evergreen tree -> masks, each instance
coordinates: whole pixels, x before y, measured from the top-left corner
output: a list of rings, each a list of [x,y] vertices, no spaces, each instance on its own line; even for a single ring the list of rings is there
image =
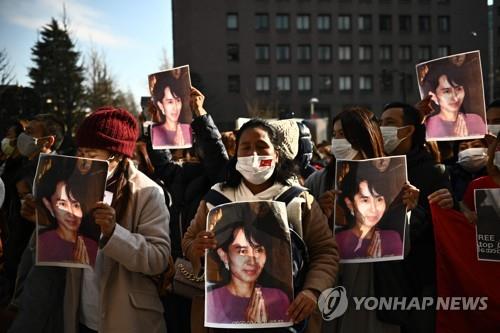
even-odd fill
[[[71,39],[65,24],[61,27],[56,19],[53,18],[50,24],[46,25],[40,33],[39,39],[32,49],[32,59],[35,66],[29,69],[29,75],[31,79],[31,84],[37,94],[38,93],[42,101],[42,112],[54,113],[62,119],[65,123],[68,137],[70,137],[74,130],[75,120],[78,116],[83,95],[83,67],[80,62],[80,53],[75,50],[75,45]]]

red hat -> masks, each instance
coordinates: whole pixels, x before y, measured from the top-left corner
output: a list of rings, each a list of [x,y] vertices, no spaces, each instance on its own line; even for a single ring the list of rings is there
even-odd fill
[[[139,134],[137,121],[127,110],[113,107],[101,107],[87,117],[80,126],[77,133],[76,139],[78,147],[104,149],[112,152],[122,154],[132,158],[135,148],[135,144]]]

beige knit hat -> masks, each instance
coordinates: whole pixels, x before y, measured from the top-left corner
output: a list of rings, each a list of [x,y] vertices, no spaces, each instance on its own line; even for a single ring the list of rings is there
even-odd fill
[[[297,156],[299,147],[299,138],[300,134],[298,126],[296,120],[291,119],[282,120],[272,121],[269,123],[277,130],[281,145],[281,149],[285,158],[292,160]]]

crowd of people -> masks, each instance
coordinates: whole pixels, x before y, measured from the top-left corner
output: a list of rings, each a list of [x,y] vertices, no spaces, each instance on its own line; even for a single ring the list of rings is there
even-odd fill
[[[148,131],[141,131],[144,114],[138,120],[123,108],[105,107],[92,111],[78,126],[74,156],[108,161],[106,189],[113,196],[109,202],[99,201],[84,210],[79,202],[79,184],[71,184],[59,173],[56,188],[48,190],[42,201],[37,203],[33,186],[40,154],[57,154],[65,135],[63,123],[51,114],[40,114],[25,122],[12,124],[2,135],[0,173],[5,192],[0,218],[0,332],[222,332],[226,330],[204,327],[204,295],[198,295],[190,299],[175,292],[175,287],[160,294],[156,277],[166,275],[177,258],[185,258],[191,265],[193,276],[203,276],[205,250],[213,250],[221,266],[229,266],[231,276],[217,294],[225,293],[224,299],[239,298],[239,316],[251,322],[264,322],[276,315],[265,304],[272,298],[287,307],[287,316],[296,332],[434,332],[436,311],[430,308],[425,311],[371,311],[349,307],[343,316],[329,322],[322,320],[317,303],[321,292],[337,285],[345,286],[348,298],[377,296],[436,297],[435,247],[431,205],[462,212],[472,224],[477,222],[474,201],[474,188],[500,188],[500,99],[487,106],[488,135],[479,139],[433,142],[426,141],[426,119],[432,98],[425,98],[415,106],[395,101],[380,110],[352,107],[337,114],[331,122],[332,142],[313,142],[307,126],[295,120],[268,121],[254,118],[235,131],[220,133],[214,121],[204,108],[204,95],[192,87],[189,102],[193,119],[189,129],[181,128],[186,137],[192,135],[193,147],[186,149],[154,149]],[[305,263],[293,277],[293,299],[289,300],[283,292],[260,287],[256,281],[266,263],[266,252],[271,248],[244,224],[236,228],[226,244],[220,244],[214,232],[206,229],[207,214],[219,204],[213,197],[222,196],[229,202],[277,200],[297,189],[292,198],[285,200],[288,222],[302,242],[308,255],[294,259]],[[403,186],[402,203],[412,213],[404,247],[399,237],[391,249],[381,247],[381,240],[398,237],[375,226],[387,209],[380,184],[375,180],[345,182],[340,190],[335,187],[336,159],[358,160],[406,155],[408,182]],[[76,227],[66,232],[67,256],[81,262],[92,262],[94,269],[38,266],[35,259],[37,210],[44,209],[55,227],[41,235],[54,238],[65,232],[64,226],[56,224],[58,203],[51,199],[56,195],[70,205]],[[353,258],[361,251],[371,256],[404,252],[404,260],[372,263],[339,263],[338,245],[359,241],[364,242],[350,254]],[[231,245],[238,240],[246,246],[255,263],[255,273],[244,271],[242,275],[257,275],[240,284],[237,267],[239,258],[231,252]],[[88,213],[100,232],[97,246],[76,233],[81,221]],[[365,229],[359,195],[363,195],[376,209],[373,225]],[[344,214],[351,227],[335,237],[333,219],[336,214]],[[177,104],[175,91],[167,90],[163,97]],[[159,110],[152,107],[147,111],[154,117],[160,117]],[[449,78],[440,83],[455,86],[456,79]],[[338,198],[345,211],[334,209]],[[87,252],[96,252],[95,261],[89,260]],[[155,101],[161,110],[166,101]],[[292,332],[288,327],[275,331]],[[212,316],[219,317],[224,313],[216,312]]]

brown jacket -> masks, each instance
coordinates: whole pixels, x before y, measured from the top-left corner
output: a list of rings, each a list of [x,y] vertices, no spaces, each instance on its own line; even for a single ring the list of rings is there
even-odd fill
[[[308,289],[314,291],[318,294],[328,288],[333,287],[337,276],[339,256],[338,251],[337,244],[327,223],[327,219],[320,207],[313,197],[308,192],[304,192],[300,195],[306,200],[302,205],[302,236],[308,248],[310,260],[309,267],[305,280],[303,290]],[[205,201],[201,201],[194,219],[185,234],[182,241],[182,248],[185,255],[191,262],[195,271],[200,267],[200,258],[195,258],[190,250],[191,245],[198,233],[205,230],[208,208]],[[202,332],[203,320],[203,311],[192,311],[192,332]],[[308,328],[308,332],[319,332],[321,319],[318,311],[315,312],[310,320]],[[196,303],[200,302],[200,298],[193,300],[193,309],[204,309],[201,305]]]
[[[117,222],[114,232],[107,242],[100,248],[103,254],[102,273],[100,277],[100,312],[101,318],[99,332],[113,333],[136,332],[166,332],[166,327],[163,316],[163,307],[155,285],[149,276],[159,274],[165,270],[170,252],[169,223],[169,214],[166,206],[162,189],[155,183],[130,164],[129,186],[131,191],[131,200],[123,219]],[[69,268],[67,272],[64,313],[65,329],[66,333],[78,332],[80,296],[81,287],[82,269],[74,268]]]

